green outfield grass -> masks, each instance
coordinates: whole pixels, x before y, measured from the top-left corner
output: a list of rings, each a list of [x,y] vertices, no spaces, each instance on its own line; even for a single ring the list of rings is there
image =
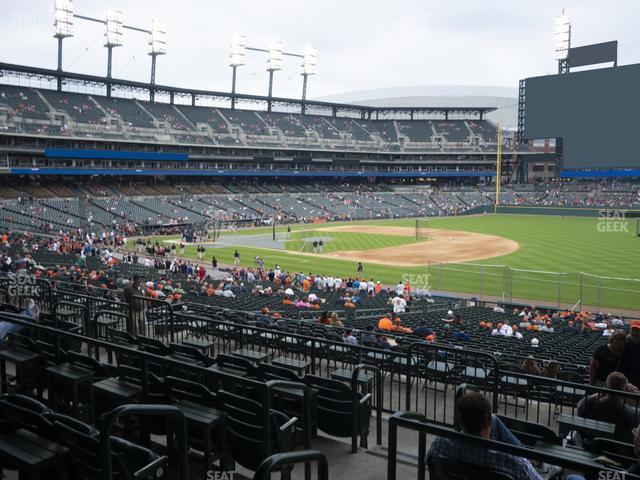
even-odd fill
[[[305,245],[304,252],[312,252],[312,238],[330,238],[330,240],[324,242],[324,253],[355,250],[360,251],[381,248],[398,246],[418,242],[414,237],[384,234],[386,233],[373,234],[346,232],[317,232],[317,234],[308,231],[298,232],[292,231],[291,240],[287,241],[285,245],[286,250],[297,252]],[[306,241],[303,239],[310,239]]]
[[[490,295],[507,296],[538,300],[540,304],[575,303],[582,297],[583,304],[640,310],[640,281],[605,279],[582,275],[577,272],[605,277],[628,278],[640,278],[640,238],[633,237],[634,223],[630,220],[627,233],[605,233],[599,230],[597,218],[526,215],[483,215],[479,216],[441,218],[428,220],[428,228],[441,228],[491,234],[518,241],[520,248],[514,253],[468,264],[450,264],[419,267],[393,267],[365,263],[364,274],[388,284],[395,283],[406,275],[412,275],[420,283],[428,275],[431,289]],[[328,257],[300,255],[283,251],[238,247],[244,265],[253,265],[256,254],[263,257],[268,267],[278,264],[288,270],[349,276],[355,274],[358,258],[351,261],[333,259]],[[415,219],[357,222],[380,227],[380,233],[375,235],[341,232],[318,232],[319,236],[332,236],[336,241],[325,244],[325,252],[341,250],[364,250],[415,242],[413,238],[385,234],[384,226],[414,226]],[[231,264],[233,259],[234,246],[217,249],[207,249],[206,257],[209,261],[214,254],[220,263]],[[293,240],[290,245],[294,249],[299,237],[314,237],[312,230],[326,225],[292,226]],[[267,233],[272,227],[244,230],[242,234]],[[186,248],[186,256],[196,258],[195,245]],[[514,271],[493,265],[508,265],[511,269],[532,270],[537,272]],[[284,232],[287,227],[277,226],[277,232]],[[543,272],[564,272],[562,276]],[[295,232],[302,229],[307,232]]]

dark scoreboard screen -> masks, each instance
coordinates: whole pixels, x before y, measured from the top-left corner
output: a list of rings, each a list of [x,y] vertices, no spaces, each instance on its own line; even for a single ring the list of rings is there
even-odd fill
[[[525,139],[563,138],[564,169],[640,167],[640,64],[635,64],[566,74],[526,78]]]

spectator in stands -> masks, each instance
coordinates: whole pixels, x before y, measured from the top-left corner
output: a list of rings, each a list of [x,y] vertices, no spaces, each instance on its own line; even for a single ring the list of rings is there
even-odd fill
[[[391,348],[391,344],[389,343],[388,338],[384,335],[377,335],[376,338],[377,348],[384,349],[389,349]]]
[[[620,369],[626,344],[626,337],[623,331],[617,329],[608,339],[608,343],[599,347],[594,353],[589,368],[589,380],[591,385],[603,386],[606,381],[609,374]]]
[[[529,375],[535,375],[539,376],[542,373],[535,360],[531,354],[522,362],[521,367],[522,372]]]
[[[397,316],[394,320],[393,329],[394,332],[404,333],[405,334],[409,334],[413,333],[412,329],[407,327],[403,326],[400,318],[398,317]]]
[[[340,321],[336,312],[333,312],[331,315],[330,321],[330,325],[334,327],[343,327],[343,323],[341,320]]]
[[[389,303],[393,306],[393,310],[394,314],[403,313],[406,311],[407,301],[400,295],[390,298]]]
[[[5,273],[11,271],[11,269],[12,259],[5,253],[3,253],[0,259],[1,259],[0,271],[5,272]]]
[[[563,327],[562,334],[567,334],[574,335],[578,333],[578,329],[575,326],[573,321],[569,321],[565,327]]]
[[[633,446],[634,444],[634,453],[636,458],[640,459],[640,428],[635,430]],[[634,464],[627,469],[626,472],[631,474],[640,476],[640,462]]]
[[[557,378],[558,374],[560,370],[560,366],[558,362],[554,361],[552,361],[543,369],[542,376],[543,376],[547,378]]]
[[[621,368],[620,370],[627,376],[629,383],[635,386],[640,386],[640,321],[635,320],[630,323],[629,333],[627,337],[625,350],[623,355]]]
[[[18,324],[6,321],[0,321],[0,345],[4,343],[6,340],[7,335],[13,332],[18,332],[24,328],[23,326]],[[29,319],[37,323],[39,319],[39,311],[33,299],[28,299],[26,308],[21,311],[20,314],[25,317],[28,317],[25,320]]]
[[[393,329],[393,323],[391,319],[391,315],[388,314],[386,315],[378,321],[378,328],[379,330],[390,331]]]
[[[377,347],[377,341],[376,337],[373,332],[374,328],[370,325],[365,327],[365,333],[364,331],[361,337],[362,344],[366,346]]]
[[[124,300],[130,307],[130,311],[131,313],[127,327],[128,333],[134,336],[146,334],[146,325],[144,309],[144,300],[135,297],[145,296],[141,288],[141,277],[137,274],[133,276],[132,281],[123,291]]]
[[[455,440],[444,437],[435,437],[427,456],[427,460],[429,464],[432,458],[445,457],[465,463],[504,472],[510,475],[516,480],[542,480],[541,476],[527,459],[478,446],[471,445]],[[521,444],[498,418],[492,415],[491,403],[486,397],[476,392],[470,392],[463,395],[455,405],[455,414],[464,433],[515,445],[521,446]]]
[[[464,341],[471,341],[470,336],[466,333],[466,329],[464,325],[465,324],[461,324],[458,331],[453,335],[453,338]]]
[[[329,325],[331,323],[328,314],[327,310],[323,311],[318,319],[318,323],[325,325]]]
[[[271,326],[274,322],[275,324],[273,317],[270,316],[270,311],[268,307],[263,307],[261,311],[261,315],[256,316],[256,324],[257,326],[266,327]]]
[[[594,394],[584,398],[578,403],[577,412],[579,416],[596,420],[615,424],[614,439],[622,442],[631,443],[633,440],[632,430],[639,424],[638,412],[632,404],[636,404],[630,399],[626,399],[613,393],[608,393],[604,395],[600,394]],[[625,375],[620,372],[614,371],[607,376],[606,381],[606,388],[617,391],[639,391],[629,383]]]
[[[419,325],[418,327],[414,329],[413,334],[418,336],[421,337],[426,337],[434,332],[434,331],[426,326],[426,321],[422,320],[419,321]]]
[[[358,346],[358,342],[355,336],[353,336],[352,332],[349,328],[343,332],[343,339],[344,343],[351,345]]]

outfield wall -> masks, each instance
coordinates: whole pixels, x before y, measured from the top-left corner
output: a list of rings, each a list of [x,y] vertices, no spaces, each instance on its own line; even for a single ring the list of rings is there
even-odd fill
[[[613,210],[624,212],[627,218],[636,218],[640,217],[640,210],[634,210],[606,207],[582,208],[584,207],[558,207],[546,206],[542,207],[534,206],[497,206],[497,213],[508,214],[550,215],[559,216],[599,217],[603,215],[603,211],[609,212]],[[494,206],[482,206],[470,210],[465,214],[494,213]]]

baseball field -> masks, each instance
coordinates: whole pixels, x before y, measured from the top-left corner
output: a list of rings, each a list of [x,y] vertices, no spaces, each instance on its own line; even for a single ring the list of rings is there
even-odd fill
[[[635,237],[635,221],[615,219],[604,221],[599,218],[501,214],[438,218],[421,222],[421,239],[415,238],[415,219],[389,220],[292,226],[290,238],[285,238],[286,226],[275,227],[279,246],[262,247],[261,241],[251,242],[252,237],[259,240],[272,236],[272,227],[254,228],[223,234],[215,244],[207,245],[205,260],[210,261],[214,254],[220,264],[232,264],[234,250],[239,250],[242,265],[255,265],[255,256],[263,257],[267,269],[278,264],[284,269],[295,272],[349,276],[355,275],[358,260],[364,263],[364,276],[389,284],[410,280],[416,287],[427,287],[434,291],[458,292],[535,301],[542,305],[574,305],[581,301],[582,307],[640,310],[640,238]],[[187,245],[184,257],[196,258],[196,245]],[[323,238],[323,253],[313,253],[313,242]],[[176,241],[176,236],[157,239],[165,242]]]

